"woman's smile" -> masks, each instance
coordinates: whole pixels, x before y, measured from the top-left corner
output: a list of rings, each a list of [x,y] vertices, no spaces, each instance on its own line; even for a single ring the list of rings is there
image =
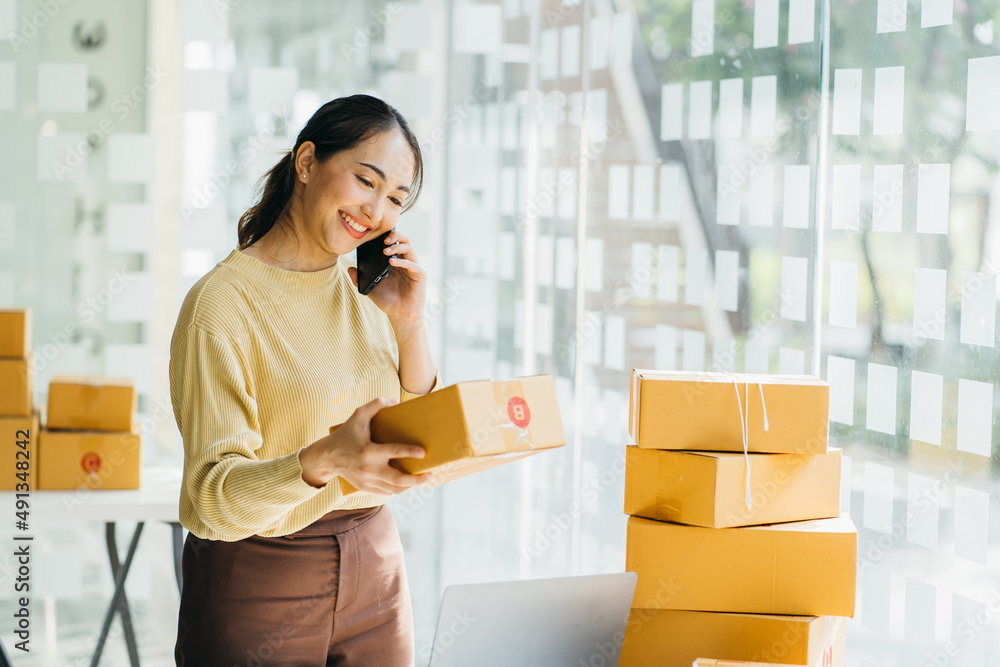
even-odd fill
[[[371,228],[362,224],[354,217],[342,211],[338,210],[338,213],[344,225],[344,226],[353,237],[359,239],[364,237],[364,236]]]

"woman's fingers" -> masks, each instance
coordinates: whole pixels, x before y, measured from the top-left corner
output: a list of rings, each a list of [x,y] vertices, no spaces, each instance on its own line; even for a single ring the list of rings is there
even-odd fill
[[[414,261],[397,257],[389,258],[390,264],[405,269],[412,273],[422,274],[422,267]]]
[[[412,251],[412,247],[407,244],[402,243],[398,244],[392,245],[386,247],[384,251],[385,255],[392,255],[394,254],[398,256],[413,252]]]

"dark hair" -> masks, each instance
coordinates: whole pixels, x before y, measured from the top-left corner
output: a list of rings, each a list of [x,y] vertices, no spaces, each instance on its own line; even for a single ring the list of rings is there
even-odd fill
[[[321,162],[342,151],[347,150],[374,136],[398,128],[411,146],[416,166],[410,194],[402,210],[408,210],[415,202],[422,186],[423,168],[421,152],[417,141],[404,118],[395,108],[378,98],[363,93],[330,100],[317,110],[298,134],[295,144],[261,180],[262,185],[258,184],[259,200],[241,216],[238,226],[239,249],[243,249],[253,244],[272,228],[286,208],[294,191],[297,173],[294,164],[295,155],[303,142],[312,141],[315,145],[315,156]]]

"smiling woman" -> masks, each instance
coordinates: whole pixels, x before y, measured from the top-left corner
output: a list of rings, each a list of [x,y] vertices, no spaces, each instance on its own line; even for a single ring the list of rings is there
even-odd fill
[[[422,187],[423,167],[419,145],[405,120],[394,108],[377,98],[366,95],[353,95],[330,101],[321,107],[301,130],[294,147],[266,174],[260,200],[242,216],[239,223],[240,249],[256,246],[275,226],[294,235],[294,216],[301,216],[306,224],[305,233],[318,236],[331,235],[320,240],[332,247],[342,237],[331,233],[331,227],[343,227],[331,217],[341,212],[360,226],[373,230],[373,215],[385,216],[385,229],[391,228],[400,214],[414,205]],[[330,254],[346,254],[355,245],[342,240],[337,246],[325,249]],[[362,203],[367,204],[365,211],[361,210]]]
[[[183,581],[175,656],[178,666],[240,664],[253,657],[268,664],[412,664],[414,654],[412,612],[400,541],[391,513],[383,507],[390,496],[427,480],[429,475],[408,475],[389,465],[394,458],[424,455],[420,446],[372,443],[368,422],[381,407],[441,388],[423,322],[426,277],[406,235],[394,229],[384,240],[395,269],[367,296],[357,292],[357,271],[346,255],[395,226],[402,212],[413,205],[421,187],[422,167],[418,144],[398,111],[375,97],[356,95],[331,101],[320,108],[301,131],[294,146],[266,175],[259,201],[239,220],[239,247],[194,285],[185,299],[171,340],[170,383],[174,412],[184,445],[184,473],[180,503],[180,521],[189,531],[182,558]],[[358,490],[344,494],[340,478]]]

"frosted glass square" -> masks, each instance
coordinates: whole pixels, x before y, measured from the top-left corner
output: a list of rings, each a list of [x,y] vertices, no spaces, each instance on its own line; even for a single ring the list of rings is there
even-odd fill
[[[678,277],[680,262],[680,247],[668,245],[660,245],[659,250],[659,259],[657,269],[657,296],[658,300],[676,303],[678,299]]]
[[[805,352],[799,349],[783,347],[779,347],[779,351],[778,372],[782,374],[803,374],[805,371]]]
[[[580,73],[580,51],[581,33],[579,25],[569,25],[562,29],[560,44],[561,44],[560,55],[560,72],[562,77],[577,77]]]
[[[780,316],[784,319],[805,322],[806,318],[808,272],[808,259],[804,257],[795,257],[783,256],[781,266],[781,297]]]
[[[878,0],[877,4],[876,23],[876,33],[900,32],[906,30],[907,4],[906,0]]]
[[[911,473],[908,478],[907,518],[908,516],[907,538],[909,542],[931,548],[936,548],[938,544],[939,530],[940,495],[935,488],[939,482],[934,479]]]
[[[38,111],[47,112],[86,112],[88,95],[87,91],[88,69],[85,63],[43,63],[37,65],[37,99]]]
[[[997,299],[996,274],[963,272],[962,278],[961,332],[960,337],[961,343],[988,347],[995,347],[995,326]]]
[[[608,315],[605,320],[605,333],[604,362],[606,367],[615,370],[625,370],[625,318],[615,315]]]
[[[87,146],[84,134],[72,133],[47,136],[38,135],[37,140],[37,179],[42,182],[85,182],[87,174],[88,152],[84,152]]]
[[[153,205],[149,203],[109,203],[107,210],[107,231],[106,235],[108,250],[114,252],[152,252],[154,248],[154,233],[155,215]]]
[[[788,19],[788,45],[810,43],[814,40],[815,26],[815,0],[789,0]]]
[[[603,290],[603,267],[604,247],[603,240],[598,238],[588,238],[586,241],[586,259],[587,263],[586,276],[586,288],[591,291],[599,291]]]
[[[576,244],[573,238],[560,236],[556,238],[556,244],[555,249],[556,255],[555,278],[555,287],[562,289],[574,289],[576,282],[576,271],[577,267]]]
[[[991,453],[993,396],[994,390],[993,384],[963,379],[959,379],[957,427],[957,440],[956,445],[958,450],[988,457]]]
[[[629,165],[611,164],[608,169],[608,217],[612,219],[628,219],[629,179]]]
[[[123,183],[146,184],[152,183],[155,177],[155,141],[152,134],[135,134],[115,133],[108,137],[107,143],[108,155],[108,180],[112,183]]]
[[[925,28],[952,24],[953,20],[953,12],[954,0],[922,0],[921,7],[921,28]]]
[[[731,79],[724,79],[719,82],[718,138],[739,138],[742,134],[743,110],[743,78],[733,78]]]
[[[693,371],[702,371],[706,370],[705,360],[706,348],[706,337],[704,332],[684,328],[682,342],[682,370]]]
[[[751,136],[757,137],[770,136],[774,134],[775,125],[777,92],[777,77],[773,75],[753,77],[752,84],[751,109]]]
[[[864,504],[863,527],[892,535],[894,471],[893,467],[869,461],[865,463],[864,498]]]
[[[501,7],[497,5],[475,4],[456,4],[451,8],[453,25],[452,32],[452,49],[455,54],[494,54],[499,52],[502,38],[502,24]]]
[[[754,49],[774,47],[778,45],[779,0],[757,0],[754,5],[754,24],[753,45]]]
[[[950,164],[922,164],[918,166],[916,229],[917,233],[926,233],[947,234],[949,227],[950,171]]]
[[[786,165],[784,169],[783,212],[783,226],[787,228],[805,229],[809,228],[810,218],[811,172],[811,165]]]
[[[291,68],[282,68],[269,67],[265,68],[250,68],[248,74],[248,82],[247,103],[250,113],[266,113],[274,115],[289,115],[293,106],[293,100],[299,84],[299,73],[297,69]]]
[[[685,273],[685,285],[684,296],[686,305],[704,305],[706,272],[707,268],[707,250],[703,248],[690,248],[686,250]]]
[[[651,285],[653,257],[653,245],[646,242],[632,242],[631,247],[631,273],[633,289],[632,295],[639,298],[651,298]]]
[[[1000,129],[1000,56],[989,56],[980,58],[971,58],[968,62],[968,71],[966,105],[966,131],[993,130]]]
[[[860,130],[861,87],[862,83],[862,69],[836,69],[834,73],[834,86],[832,120],[832,134],[837,135],[858,135]]]
[[[860,218],[860,164],[833,165],[833,190],[832,213],[832,225],[834,230],[858,230]]]
[[[689,87],[688,132],[688,139],[710,139],[712,135],[712,81],[692,81]]]
[[[830,386],[830,400],[829,417],[830,421],[853,426],[855,383],[855,359],[832,356],[827,356],[827,381]]]
[[[751,178],[748,190],[748,225],[759,227],[773,227],[774,211],[774,168],[770,166],[761,166]]]
[[[958,485],[955,488],[955,497],[954,516],[955,520],[954,549],[955,556],[984,565],[988,565],[988,546],[990,497],[986,492]]]
[[[740,217],[740,188],[734,184],[734,174],[738,174],[737,167],[729,165],[723,165],[718,168],[716,214],[716,224],[721,225],[738,225]]]
[[[660,137],[661,141],[679,140],[683,138],[683,84],[679,83],[663,85],[661,89],[661,118]]]
[[[909,438],[937,446],[941,446],[942,424],[943,386],[943,376],[919,371],[913,371],[911,378],[910,424]]]
[[[635,165],[633,172],[633,198],[632,219],[646,221],[653,219],[654,177],[654,165]]]
[[[896,431],[896,420],[897,368],[893,366],[874,363],[868,363],[868,372],[866,424],[867,429],[894,435]]]
[[[733,312],[738,311],[739,275],[739,252],[735,251],[717,250],[715,256],[715,293],[716,307],[722,310]]]
[[[674,164],[666,164],[660,166],[659,177],[659,217],[661,221],[675,222],[679,220],[681,175],[681,166]]]
[[[873,130],[874,135],[902,134],[904,98],[905,67],[901,66],[894,67],[876,68],[875,73],[874,111]]]
[[[678,329],[673,326],[661,324],[656,324],[655,331],[654,364],[656,370],[675,370],[677,366]]]
[[[714,50],[714,37],[715,15],[714,0],[693,0],[692,5],[691,56],[698,57],[712,54]]]

